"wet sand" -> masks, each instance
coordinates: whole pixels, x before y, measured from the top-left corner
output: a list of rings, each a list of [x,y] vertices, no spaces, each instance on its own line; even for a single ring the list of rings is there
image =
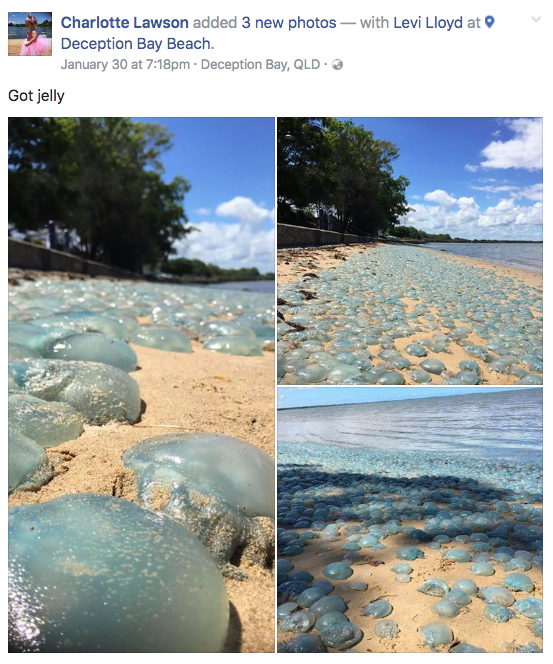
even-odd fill
[[[346,245],[312,248],[282,249],[277,252],[277,281],[278,285],[296,283],[307,273],[323,270],[332,270],[344,264],[350,257],[370,251],[379,246],[391,246],[378,243],[366,245]],[[522,284],[543,291],[543,274],[481,260],[457,256],[443,252],[417,247],[421,251],[430,252],[444,261],[480,267],[497,275],[513,279],[515,285]],[[505,385],[514,385],[520,380],[516,376],[489,372],[486,363],[479,359],[469,356],[460,345],[454,343],[449,346],[450,353],[434,353],[428,350],[427,359],[432,358],[443,361],[448,371],[457,372],[459,362],[463,360],[472,360],[477,362],[482,371],[482,384]],[[395,339],[395,347],[403,354],[405,347],[415,341],[417,336]],[[474,345],[485,345],[486,341],[473,333],[467,337]],[[412,301],[407,298],[401,298],[406,306],[406,312],[411,312],[419,302]],[[409,368],[399,372],[404,376],[406,385],[417,385],[409,376]],[[442,328],[432,333],[448,333],[448,329]],[[439,377],[433,376],[433,383],[439,382]],[[435,314],[437,309],[430,307],[430,313]]]
[[[265,352],[263,357],[232,356],[203,350],[199,343],[193,341],[193,354],[175,353],[133,345],[138,357],[139,370],[131,374],[138,382],[145,410],[139,423],[135,425],[113,424],[101,427],[87,426],[83,435],[77,439],[46,451],[55,467],[55,477],[37,492],[14,491],[9,500],[10,506],[42,502],[70,493],[94,492],[117,496],[132,501],[137,501],[136,487],[133,476],[121,463],[121,453],[147,437],[182,432],[209,432],[229,435],[245,439],[274,457],[274,352]],[[246,581],[226,581],[231,608],[231,622],[225,650],[229,652],[274,652],[274,577],[273,570],[252,566],[242,561],[239,568],[249,576]]]

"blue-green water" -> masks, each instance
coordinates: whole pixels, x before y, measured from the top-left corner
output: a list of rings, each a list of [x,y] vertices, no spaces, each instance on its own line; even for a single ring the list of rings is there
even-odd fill
[[[386,451],[413,453],[417,452],[461,455],[492,460],[520,460],[542,464],[542,393],[541,389],[512,390],[410,400],[294,409],[278,411],[278,443],[308,443],[380,449]]]
[[[460,256],[490,261],[503,265],[539,272],[543,272],[543,243],[484,243],[480,244],[462,243],[430,243],[421,246],[426,248],[448,252]]]
[[[26,27],[8,26],[8,39],[21,39],[27,37],[27,31]],[[37,29],[37,34],[50,38],[52,37],[52,28],[42,27],[39,26]]]
[[[218,283],[213,287],[234,290],[243,290],[266,293],[275,293],[275,282],[270,280],[264,281],[247,281]]]

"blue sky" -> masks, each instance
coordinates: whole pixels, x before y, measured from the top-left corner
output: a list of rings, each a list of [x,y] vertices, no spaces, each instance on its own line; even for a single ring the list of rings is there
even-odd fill
[[[543,194],[542,147],[542,120],[538,118],[352,118],[355,123],[373,131],[376,137],[396,143],[400,149],[400,156],[394,167],[395,175],[404,174],[409,178],[408,201],[414,210],[403,222],[429,232],[446,232],[452,235],[474,239],[542,239],[542,198]]]
[[[440,397],[474,393],[518,389],[533,389],[531,388],[492,387],[430,387],[418,386],[414,388],[394,387],[285,387],[279,386],[277,392],[277,409],[286,408],[354,403],[368,403],[386,401],[393,401],[420,398]]]
[[[178,254],[217,264],[224,268],[256,267],[262,272],[274,271],[275,139],[273,118],[133,118],[137,120],[164,124],[173,134],[173,148],[162,157],[168,180],[180,174],[190,180],[192,188],[185,198],[185,208],[191,224],[201,230],[191,234],[176,246]]]
[[[37,20],[39,24],[46,20],[52,20],[52,12],[30,12],[8,12],[8,23],[24,23],[29,13],[31,13]]]

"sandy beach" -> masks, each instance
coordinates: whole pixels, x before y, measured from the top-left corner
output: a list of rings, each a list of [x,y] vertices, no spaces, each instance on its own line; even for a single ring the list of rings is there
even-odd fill
[[[392,536],[393,546],[389,545],[390,537],[384,543],[389,547],[382,551],[364,555],[362,561],[352,565],[353,575],[345,581],[332,581],[336,589],[332,594],[341,597],[349,607],[345,615],[364,632],[364,639],[354,648],[360,653],[430,653],[429,648],[424,645],[419,628],[435,620],[440,620],[431,609],[439,598],[420,593],[417,589],[428,578],[438,578],[444,581],[451,587],[456,580],[473,576],[468,571],[469,566],[442,559],[442,552],[430,549],[424,545],[425,558],[411,562],[414,569],[410,583],[395,582],[395,575],[390,570],[398,561],[395,555],[396,547],[412,545],[412,540],[402,535]],[[494,653],[505,652],[504,644],[514,643],[523,644],[534,641],[541,645],[541,640],[529,632],[526,619],[512,620],[502,624],[492,623],[483,618],[483,611],[486,605],[474,597],[470,605],[461,609],[460,614],[453,619],[445,621],[452,630],[456,641],[461,640]],[[327,543],[323,540],[313,540],[300,557],[290,558],[296,569],[308,569],[316,579],[325,579],[322,570],[330,563],[343,560],[344,552],[339,550],[345,541]],[[385,618],[393,620],[402,628],[400,634],[392,640],[379,639],[373,631],[378,619],[361,615],[363,607],[371,602],[383,598],[392,604],[393,612]],[[493,577],[480,577],[479,586],[501,586],[507,574],[498,565]],[[541,570],[532,569],[523,573],[531,578],[535,586],[533,596],[543,598],[543,580]],[[351,589],[351,584],[357,581],[366,582],[369,588],[362,592]],[[297,635],[279,632],[279,642],[287,641]],[[423,523],[411,521],[406,524],[421,528]]]
[[[8,55],[19,55],[21,52],[21,44],[27,40],[23,39],[8,39]],[[47,56],[52,55],[52,46],[48,52],[43,54],[43,55]]]
[[[19,56],[20,54],[21,44],[26,40],[22,39],[8,39],[8,56]]]
[[[293,249],[282,249],[278,251],[277,260],[278,283],[279,287],[296,284],[305,291],[312,291],[320,276],[333,274],[340,275],[351,260],[368,255],[376,249],[386,248],[393,249],[395,245],[385,245],[380,242],[368,245],[356,245]],[[476,259],[462,257],[418,247],[408,247],[419,256],[429,255],[451,272],[450,268],[455,266],[480,268],[483,277],[503,278],[513,294],[521,289],[525,291],[530,289],[541,298],[543,290],[543,276],[538,273]],[[447,371],[453,373],[459,371],[459,362],[465,360],[475,361],[480,367],[483,384],[508,385],[516,384],[519,379],[516,375],[489,371],[486,362],[479,358],[469,355],[460,344],[451,344],[446,353],[434,353],[429,350],[426,359],[430,358],[439,360],[444,363]],[[395,348],[403,354],[407,346],[415,341],[417,337],[395,338]],[[421,300],[415,301],[407,297],[401,297],[407,315],[412,313]],[[484,346],[487,342],[477,334],[472,331],[465,340],[476,346]],[[409,369],[400,370],[405,379],[405,385],[416,384],[410,377]],[[438,312],[437,308],[429,304],[429,314],[434,317]],[[444,334],[451,331],[444,327],[431,332]],[[533,308],[532,313],[540,318],[542,313]],[[438,376],[432,376],[432,382],[440,382]],[[382,277],[382,283],[386,283],[385,273]],[[324,349],[329,350],[329,344],[324,344]],[[315,278],[305,278],[315,273]],[[460,289],[459,296],[464,295]],[[418,334],[419,337],[428,335]]]
[[[83,435],[77,439],[46,451],[55,468],[55,477],[37,492],[14,491],[9,500],[10,506],[47,501],[65,494],[87,492],[98,492],[138,502],[133,475],[121,463],[121,453],[140,441],[153,436],[183,432],[210,432],[243,438],[274,457],[274,352],[267,352],[261,357],[232,356],[203,350],[200,343],[192,342],[193,354],[176,353],[136,346],[139,370],[131,374],[139,384],[144,410],[141,420],[135,425],[113,424],[101,427],[87,426]],[[231,622],[225,650],[229,652],[274,652],[274,577],[271,569],[249,566],[243,561],[239,568],[248,575],[245,581],[226,580],[231,609]]]
[[[21,44],[25,42],[25,39],[8,39],[8,56],[20,56]],[[42,54],[45,56],[52,56],[52,49],[50,48],[48,53]]]

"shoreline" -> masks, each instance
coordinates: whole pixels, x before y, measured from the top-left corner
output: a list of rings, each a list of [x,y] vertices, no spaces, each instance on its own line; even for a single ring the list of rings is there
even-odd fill
[[[318,278],[321,271],[336,275],[335,280],[345,279],[346,274],[350,279],[352,273],[343,272],[342,268],[347,267],[350,259],[357,261],[360,270],[368,269],[369,262],[362,263],[364,253],[369,259],[371,252],[380,251],[416,252],[410,256],[402,255],[402,259],[411,260],[416,256],[432,256],[432,265],[435,270],[442,266],[446,275],[451,279],[457,267],[483,270],[482,277],[510,280],[502,285],[503,289],[513,293],[532,294],[534,298],[543,301],[543,274],[524,269],[502,265],[489,261],[459,256],[435,250],[427,250],[423,247],[377,243],[373,245],[346,245],[327,247],[282,249],[277,252],[278,294],[280,299],[282,288],[297,286],[299,291],[303,286],[301,279],[307,274],[315,274]],[[458,343],[450,343],[447,354],[428,351],[426,359],[434,359],[444,362],[447,371],[458,372],[459,361],[472,360],[481,368],[482,384],[497,385],[516,385],[520,379],[515,375],[488,371],[487,364],[481,359],[470,356]],[[422,337],[438,333],[445,334],[450,331],[437,318],[438,328],[428,332],[422,331],[410,336],[395,339],[395,348],[403,355],[406,347]],[[397,296],[402,301],[406,315],[412,314],[418,305],[426,303],[423,297],[415,301],[407,296],[409,283],[404,283],[404,293]],[[409,371],[418,364],[418,358],[412,358],[412,367],[398,371],[404,376],[406,386],[418,384],[410,378]],[[373,260],[371,270],[374,276],[379,270],[385,275],[389,273],[390,265]],[[476,346],[486,346],[486,341],[473,330],[466,339]],[[413,275],[414,283],[420,286],[420,279],[424,279],[423,270],[414,268]],[[439,310],[431,298],[428,309],[431,316],[439,316]],[[319,281],[313,278],[305,282],[307,288],[316,291]],[[443,287],[453,293],[455,289],[455,281],[445,282]],[[535,317],[542,318],[541,305],[531,309]],[[432,376],[432,382],[427,385],[440,385],[440,376]],[[371,346],[370,351],[376,355],[381,351],[381,347]],[[364,296],[372,295],[370,281]],[[325,342],[323,346],[325,350],[331,349],[330,344]],[[286,309],[281,305],[282,312],[286,321]],[[331,383],[320,382],[316,385],[325,386]],[[295,384],[281,380],[279,384]]]
[[[139,370],[130,374],[138,383],[146,408],[138,424],[109,424],[102,427],[88,426],[79,438],[45,450],[55,468],[55,477],[36,492],[16,490],[9,498],[9,506],[44,502],[66,494],[89,492],[102,493],[137,502],[136,484],[133,476],[121,461],[121,453],[144,439],[165,434],[199,431],[233,436],[244,439],[262,449],[274,458],[274,352],[264,352],[262,357],[233,356],[204,350],[198,342],[192,341],[193,353],[177,353],[132,345],[138,357]],[[225,580],[231,610],[228,636],[224,652],[274,652],[274,577],[272,569],[253,566],[242,560],[239,567],[249,575],[246,581]]]
[[[543,285],[543,272],[535,270],[507,265],[484,259],[462,256],[417,244],[376,242],[369,245],[333,245],[317,247],[298,247],[277,249],[277,267],[278,275],[277,280],[278,284],[294,283],[295,279],[291,277],[288,270],[282,266],[296,254],[302,255],[306,252],[324,252],[328,254],[324,259],[321,267],[335,267],[341,259],[332,259],[331,253],[350,255],[371,250],[380,247],[407,247],[429,251],[446,259],[452,259],[468,265],[472,265],[486,269],[496,271],[504,276],[515,276],[523,280],[529,280],[529,285],[535,285],[534,280]]]
[[[461,256],[448,251],[422,245],[406,245],[435,252],[445,256],[458,258],[484,268],[498,270],[504,269],[514,270],[521,273],[521,276],[533,277],[538,276],[543,280],[543,270],[539,270],[538,268],[533,269],[529,267],[521,267],[502,263],[498,263],[488,259],[483,259],[465,256]]]

